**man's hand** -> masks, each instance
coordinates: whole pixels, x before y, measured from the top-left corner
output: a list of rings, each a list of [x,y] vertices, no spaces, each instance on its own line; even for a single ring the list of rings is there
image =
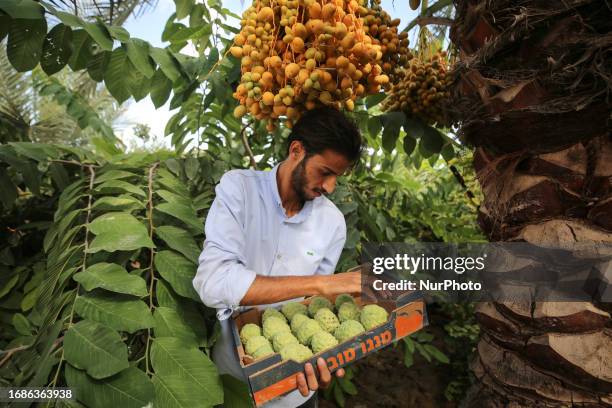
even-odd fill
[[[321,356],[317,361],[317,366],[320,378],[317,380],[314,369],[311,363],[305,363],[305,374],[301,372],[297,374],[297,382],[298,388],[302,396],[307,396],[311,390],[316,391],[319,387],[323,389],[327,388],[331,381],[331,374],[324,359]],[[341,379],[345,374],[345,370],[341,368],[334,374]]]
[[[361,294],[361,272],[345,272],[327,276],[320,276],[319,293],[324,296],[334,296],[342,293]]]

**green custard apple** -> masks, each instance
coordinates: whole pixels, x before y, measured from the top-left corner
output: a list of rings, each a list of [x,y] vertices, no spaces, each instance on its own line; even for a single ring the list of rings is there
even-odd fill
[[[315,314],[314,318],[324,330],[330,333],[333,333],[335,329],[339,326],[340,322],[334,313],[330,309],[326,308],[321,308]]]
[[[338,344],[338,340],[331,334],[326,331],[322,331],[314,334],[311,339],[311,345],[312,351],[316,354],[322,351],[333,347]]]
[[[296,333],[298,339],[300,343],[304,345],[308,345],[313,334],[320,331],[323,331],[323,329],[318,322],[313,319],[309,319],[301,324]]]
[[[271,347],[270,343],[265,337],[261,336],[252,336],[247,342],[245,346],[246,353],[250,355],[251,355],[257,350],[261,347],[266,346],[266,345]]]
[[[388,317],[388,313],[385,309],[380,306],[374,304],[370,304],[363,307],[362,312],[361,310],[360,320],[367,331],[383,323],[387,322]]]
[[[353,303],[354,305],[355,301],[354,298],[349,294],[344,293],[346,294],[341,294],[336,297],[335,302],[336,309],[339,309],[342,304],[348,302]]]
[[[293,343],[299,343],[298,339],[290,332],[282,332],[278,333],[273,336],[272,341],[273,347],[275,351],[279,352],[285,345]]]
[[[342,322],[334,332],[334,336],[339,342],[343,342],[347,340],[360,334],[365,332],[365,329],[361,323],[355,320],[347,320]]]
[[[308,312],[310,316],[311,317],[315,317],[314,316],[319,309],[323,308],[327,308],[331,310],[333,310],[333,306],[331,302],[326,298],[321,296],[314,296],[311,300],[309,305],[308,308]]]
[[[292,317],[291,322],[291,329],[295,334],[300,325],[310,319],[305,314],[297,313]]]
[[[272,308],[267,308],[262,315],[262,325],[269,317],[273,316],[281,318],[284,321],[286,321],[285,317],[279,310]]]
[[[359,306],[354,303],[348,302],[344,302],[346,303],[341,304],[338,310],[338,318],[341,323],[348,320],[359,320],[360,315],[361,311],[360,312]]]
[[[263,336],[268,339],[270,339],[277,333],[284,331],[291,332],[289,325],[285,322],[284,316],[282,319],[276,316],[270,316],[264,321],[263,326]]]
[[[257,359],[270,355],[274,353],[274,351],[270,345],[269,344],[261,347],[256,350],[252,355],[253,359]]]
[[[301,344],[292,343],[283,347],[280,352],[282,360],[293,360],[297,362],[302,362],[310,358],[313,354],[311,350],[307,347]]]
[[[281,310],[285,317],[290,321],[291,321],[294,315],[299,313],[303,314],[307,314],[307,306],[301,303],[297,302],[291,302],[283,305]]]
[[[240,337],[243,344],[246,344],[249,339],[250,338],[254,336],[261,336],[262,334],[261,329],[258,325],[251,323],[247,323],[249,324],[244,325],[241,330],[240,333]]]

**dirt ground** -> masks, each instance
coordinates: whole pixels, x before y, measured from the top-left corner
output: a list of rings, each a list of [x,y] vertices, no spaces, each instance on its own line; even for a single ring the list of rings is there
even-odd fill
[[[397,407],[408,408],[455,408],[458,404],[446,400],[444,393],[445,388],[452,376],[452,371],[449,366],[440,364],[436,365],[429,363],[420,356],[415,355],[415,362],[410,368],[406,368],[403,362],[403,348],[399,343],[397,347],[390,346],[379,352],[355,363],[359,371],[352,380],[360,392],[355,396],[346,395],[346,401],[345,408],[365,408],[376,407],[393,408]],[[333,408],[338,407],[333,400],[328,401],[321,396],[319,402],[320,408]]]

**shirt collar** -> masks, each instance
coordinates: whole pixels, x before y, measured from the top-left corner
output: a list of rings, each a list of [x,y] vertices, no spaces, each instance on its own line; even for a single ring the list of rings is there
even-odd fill
[[[277,163],[271,170],[268,175],[270,182],[269,184],[272,190],[272,194],[274,198],[275,203],[279,212],[283,218],[285,222],[290,223],[300,223],[306,220],[312,212],[313,200],[306,201],[302,209],[296,214],[292,217],[287,217],[285,210],[283,207],[279,192],[277,181],[277,172],[279,167],[281,163]],[[315,200],[319,198],[317,197]]]

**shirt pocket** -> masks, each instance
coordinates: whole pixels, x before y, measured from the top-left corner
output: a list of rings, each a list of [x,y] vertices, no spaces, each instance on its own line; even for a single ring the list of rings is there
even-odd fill
[[[321,262],[324,256],[323,250],[304,243],[295,247],[288,251],[284,264],[292,272],[289,274],[306,276],[307,275],[313,275]]]

